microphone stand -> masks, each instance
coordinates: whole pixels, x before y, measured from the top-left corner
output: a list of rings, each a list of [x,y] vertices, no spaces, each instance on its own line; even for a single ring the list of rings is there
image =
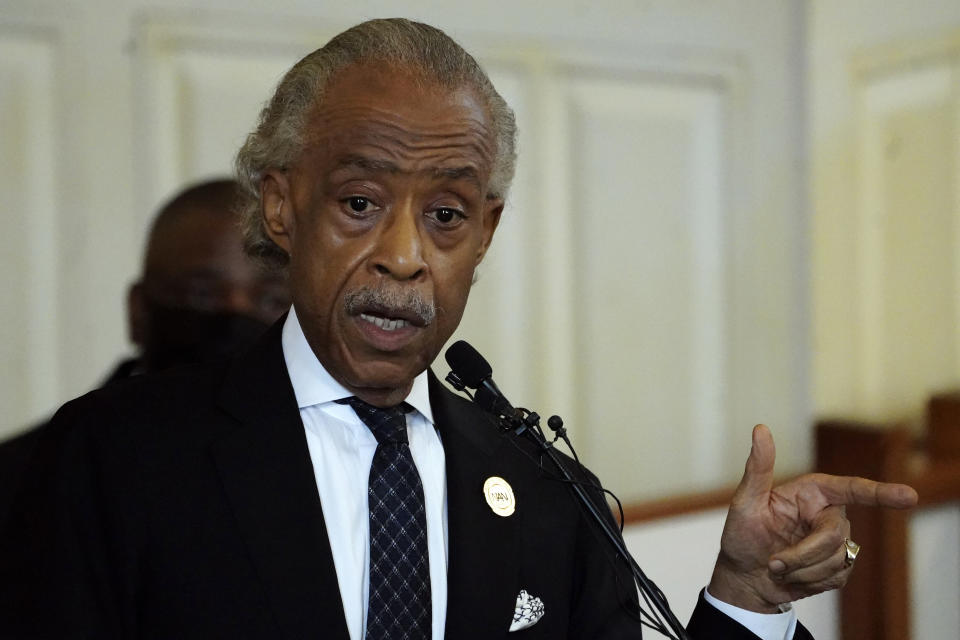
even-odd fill
[[[525,436],[552,461],[563,479],[572,489],[575,495],[592,519],[597,524],[617,553],[626,560],[635,579],[646,600],[650,602],[676,636],[676,640],[689,640],[687,633],[670,608],[663,593],[645,574],[627,549],[621,534],[608,518],[603,516],[596,503],[583,488],[583,481],[575,478],[562,461],[551,442],[547,440],[539,426],[540,417],[536,412],[514,409],[507,404],[508,410],[503,410],[501,406],[491,405],[486,406],[496,417],[502,430],[511,432],[516,437]],[[458,390],[465,391],[466,386],[456,374],[452,372],[447,376],[447,381]],[[656,629],[669,637],[665,628]],[[561,434],[565,441],[569,444],[569,440]],[[558,430],[563,428],[561,420]],[[482,394],[479,388],[478,396]]]

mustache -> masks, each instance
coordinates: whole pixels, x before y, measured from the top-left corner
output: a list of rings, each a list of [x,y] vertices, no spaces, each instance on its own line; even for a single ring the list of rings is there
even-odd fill
[[[432,300],[426,300],[420,292],[412,288],[392,287],[385,285],[380,285],[375,287],[363,286],[346,293],[344,297],[345,309],[349,315],[356,315],[360,313],[373,311],[379,314],[391,317],[398,317],[410,320],[417,320],[424,326],[431,324],[436,316],[436,308]]]

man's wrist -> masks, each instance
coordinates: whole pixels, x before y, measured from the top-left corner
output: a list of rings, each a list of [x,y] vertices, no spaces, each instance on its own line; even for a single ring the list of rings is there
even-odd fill
[[[789,604],[781,605],[778,613],[766,614],[745,610],[719,600],[712,595],[708,589],[704,589],[702,596],[706,603],[744,627],[760,640],[785,640],[794,638],[797,625],[796,613]]]
[[[748,575],[737,571],[725,563],[722,558],[718,558],[709,584],[707,588],[711,596],[716,599],[736,607],[750,611],[767,614],[781,612],[779,605],[768,601],[752,585]]]

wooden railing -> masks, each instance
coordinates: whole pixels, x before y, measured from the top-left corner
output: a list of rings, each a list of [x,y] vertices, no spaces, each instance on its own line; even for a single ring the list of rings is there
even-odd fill
[[[921,507],[960,500],[960,392],[934,396],[929,403],[928,420],[925,436],[918,441],[908,429],[847,421],[822,421],[816,427],[816,453],[818,470],[828,473],[863,476],[885,481],[910,483],[919,493]],[[841,637],[845,640],[907,640],[911,637],[908,553],[908,512],[852,507],[847,510],[854,538],[864,548],[849,582],[840,593]]]
[[[624,524],[636,524],[724,507],[728,505],[733,495],[735,487],[726,487],[707,491],[624,505]]]

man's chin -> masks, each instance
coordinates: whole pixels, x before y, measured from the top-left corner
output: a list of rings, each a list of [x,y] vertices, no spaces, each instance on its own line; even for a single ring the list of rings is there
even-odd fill
[[[409,393],[415,378],[427,368],[426,364],[421,367],[413,366],[408,359],[402,363],[395,363],[382,360],[356,364],[348,376],[348,380],[343,381],[344,385],[356,395],[369,402],[376,404],[383,404],[383,399],[392,399],[387,404],[399,404]]]

